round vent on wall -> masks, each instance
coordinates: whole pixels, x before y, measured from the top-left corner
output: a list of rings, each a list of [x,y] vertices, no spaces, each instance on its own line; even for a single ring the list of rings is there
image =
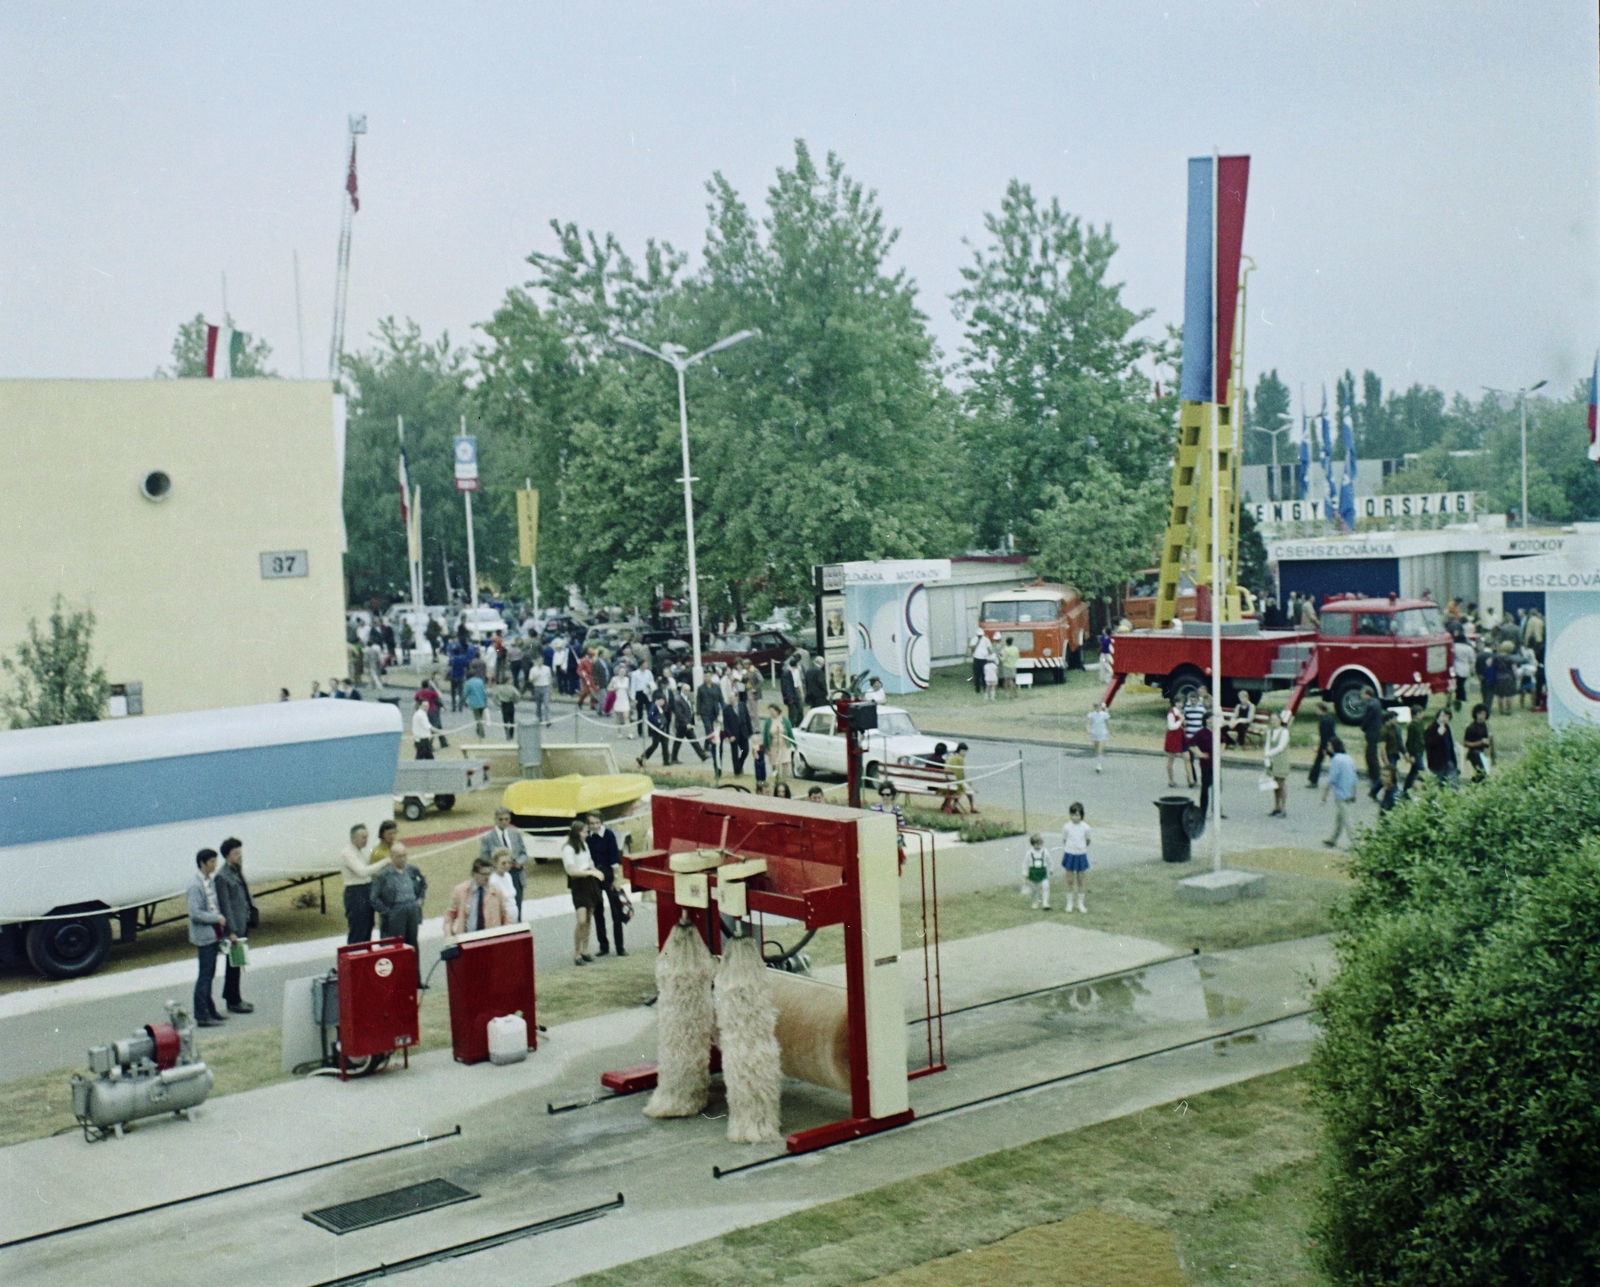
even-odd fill
[[[164,470],[151,470],[141,480],[141,493],[148,501],[157,502],[165,500],[170,493],[172,485],[170,477]]]

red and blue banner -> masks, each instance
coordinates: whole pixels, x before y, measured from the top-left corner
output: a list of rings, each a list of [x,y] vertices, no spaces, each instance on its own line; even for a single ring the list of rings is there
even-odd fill
[[[1190,158],[1188,165],[1188,205],[1185,284],[1184,349],[1180,396],[1183,401],[1227,403],[1232,370],[1231,360],[1250,157],[1244,156]],[[1213,295],[1213,254],[1215,258],[1215,299]]]
[[[1592,374],[1587,419],[1589,438],[1588,457],[1600,463],[1600,427],[1596,427],[1600,419],[1600,353],[1597,353],[1594,369]]]

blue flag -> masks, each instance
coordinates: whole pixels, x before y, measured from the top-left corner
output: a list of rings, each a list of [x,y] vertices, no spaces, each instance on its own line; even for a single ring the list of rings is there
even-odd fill
[[[1347,530],[1353,530],[1356,516],[1355,495],[1355,486],[1357,470],[1357,459],[1351,406],[1342,403],[1340,413],[1340,423],[1341,439],[1345,450],[1344,477],[1339,490],[1338,512],[1341,525]]]

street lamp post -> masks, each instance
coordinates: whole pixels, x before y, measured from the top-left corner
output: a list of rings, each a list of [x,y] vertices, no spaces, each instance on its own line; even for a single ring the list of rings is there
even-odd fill
[[[1547,380],[1542,379],[1536,383],[1515,391],[1520,411],[1520,449],[1521,483],[1520,526],[1526,530],[1528,523],[1527,427],[1526,398],[1528,394],[1547,385]],[[1511,391],[1492,388],[1485,386],[1486,390],[1500,396],[1509,395]]]
[[[664,361],[673,367],[677,374],[682,460],[686,531],[689,591],[690,601],[693,687],[697,692],[704,679],[701,646],[695,535],[693,514],[692,483],[687,425],[686,374],[688,369],[710,355],[729,348],[759,334],[757,330],[744,330],[728,336],[700,352],[691,355],[680,345],[665,343],[657,350],[622,334],[614,337],[616,343]]]

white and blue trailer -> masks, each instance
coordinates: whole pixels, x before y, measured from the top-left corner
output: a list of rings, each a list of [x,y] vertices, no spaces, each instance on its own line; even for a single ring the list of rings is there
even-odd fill
[[[0,732],[0,957],[16,965],[25,959],[48,978],[71,978],[94,972],[109,954],[114,918],[122,941],[130,941],[156,904],[182,894],[194,878],[196,852],[234,836],[243,841],[251,883],[316,878],[337,869],[337,855],[357,822],[372,829],[391,816],[402,719],[394,705],[324,699]]]

